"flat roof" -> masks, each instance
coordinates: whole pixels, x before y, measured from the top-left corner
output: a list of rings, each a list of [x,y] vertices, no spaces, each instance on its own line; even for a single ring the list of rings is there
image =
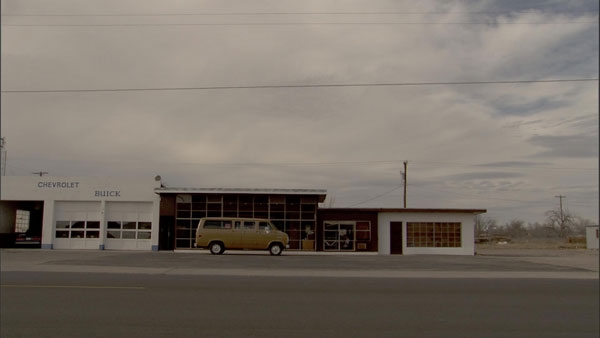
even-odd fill
[[[319,202],[324,202],[328,190],[320,189],[290,189],[268,188],[188,188],[166,187],[162,187],[160,188],[155,188],[155,193],[160,194],[180,194],[184,193],[189,194],[259,194],[282,195],[317,195],[319,198]]]
[[[387,213],[465,213],[480,214],[488,212],[486,209],[469,209],[447,208],[320,208],[321,211],[347,212],[350,211],[366,212]]]

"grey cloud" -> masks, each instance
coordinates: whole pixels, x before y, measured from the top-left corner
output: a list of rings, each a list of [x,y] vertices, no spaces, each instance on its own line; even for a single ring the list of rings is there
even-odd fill
[[[583,158],[589,157],[591,158],[598,157],[598,137],[589,135],[573,135],[563,136],[539,135],[528,139],[531,144],[545,148],[545,150],[536,155],[539,157],[550,157]]]
[[[499,115],[511,115],[526,116],[549,110],[553,110],[565,107],[571,103],[566,100],[558,100],[554,98],[544,97],[532,101],[521,103],[517,103],[511,102],[505,98],[496,99],[490,102]]]
[[[446,176],[445,179],[452,180],[460,181],[477,180],[503,179],[523,177],[524,175],[519,173],[509,172],[503,172],[500,171],[496,172],[474,172],[458,174]]]
[[[542,165],[551,165],[551,163],[547,162],[522,161],[506,161],[502,162],[492,162],[480,164],[477,166],[486,167],[500,167],[498,168],[507,167],[534,167]]]

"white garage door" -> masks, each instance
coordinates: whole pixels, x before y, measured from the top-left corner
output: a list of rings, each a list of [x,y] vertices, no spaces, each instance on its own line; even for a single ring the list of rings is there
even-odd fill
[[[101,202],[56,202],[55,207],[55,227],[53,248],[58,249],[99,249],[100,241]]]
[[[107,202],[105,215],[106,223],[106,236],[105,249],[122,250],[152,250],[152,244],[152,203],[142,202]]]

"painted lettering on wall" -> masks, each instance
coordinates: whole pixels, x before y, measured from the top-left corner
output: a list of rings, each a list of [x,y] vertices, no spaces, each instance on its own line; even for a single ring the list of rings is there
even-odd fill
[[[121,191],[111,190],[101,191],[97,190],[96,192],[95,190],[95,197],[121,197],[120,192],[121,194]]]
[[[50,182],[46,181],[46,182],[42,181],[37,184],[38,188],[57,188],[70,189],[74,189],[78,188],[79,184],[79,182],[58,181],[54,182]]]

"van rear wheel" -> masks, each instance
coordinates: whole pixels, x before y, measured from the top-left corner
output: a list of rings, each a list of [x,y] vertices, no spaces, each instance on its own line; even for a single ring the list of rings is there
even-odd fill
[[[218,255],[223,253],[224,251],[224,247],[222,243],[218,242],[214,242],[210,244],[209,249],[212,255],[213,254]]]
[[[274,243],[269,247],[269,251],[271,255],[278,256],[282,254],[283,249],[282,245],[278,243]]]

